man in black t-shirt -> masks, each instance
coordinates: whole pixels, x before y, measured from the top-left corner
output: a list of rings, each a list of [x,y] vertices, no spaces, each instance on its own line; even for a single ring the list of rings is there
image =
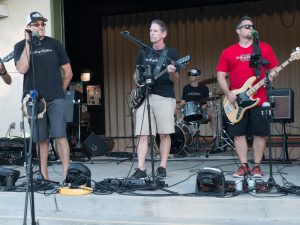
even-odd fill
[[[44,98],[47,104],[47,110],[42,119],[38,119],[36,124],[34,122],[33,141],[39,144],[40,152],[40,162],[42,175],[45,180],[49,180],[47,167],[48,155],[48,138],[55,138],[58,149],[59,156],[63,166],[63,179],[66,178],[69,162],[69,158],[70,154],[68,142],[66,136],[66,132],[65,99],[65,92],[73,75],[69,58],[65,50],[59,41],[45,35],[45,28],[47,20],[40,12],[32,12],[26,18],[25,39],[15,44],[14,51],[14,56],[16,67],[19,73],[24,74],[23,89],[24,96],[32,90],[37,90],[39,98]],[[61,73],[62,69],[63,75]]]
[[[139,53],[136,65],[137,66],[137,70],[134,76],[137,85],[143,85],[144,78],[138,70],[139,66],[150,66],[152,75],[157,75],[160,71],[165,71],[160,77],[155,80],[152,86],[150,95],[149,95],[151,126],[152,135],[155,136],[158,132],[160,139],[160,152],[161,160],[159,168],[158,166],[156,176],[160,178],[166,178],[166,167],[171,145],[171,141],[170,134],[175,132],[174,121],[174,116],[176,105],[174,86],[174,81],[178,80],[179,74],[178,76],[179,67],[172,65],[172,61],[177,61],[179,57],[177,52],[175,49],[166,47],[164,39],[167,35],[167,28],[164,22],[160,20],[154,20],[151,22],[150,33],[150,38],[152,45],[148,48],[143,48]],[[136,111],[136,116],[135,133],[138,137],[138,145],[137,149],[138,159],[138,166],[132,177],[136,179],[148,177],[145,170],[145,160],[148,149],[148,138],[150,134],[149,129],[147,105],[145,99],[142,104]],[[155,69],[161,65],[161,67],[158,71]]]
[[[202,72],[198,69],[192,69],[188,71],[189,79],[190,84],[184,86],[182,94],[182,99],[180,103],[180,108],[184,108],[184,104],[193,102],[193,104],[198,104],[201,108],[198,112],[202,114],[201,116],[201,120],[197,122],[207,122],[204,120],[206,120],[210,121],[210,125],[212,133],[212,134],[215,138],[216,132],[216,116],[214,112],[208,110],[208,106],[206,101],[203,101],[204,99],[209,97],[209,90],[207,86],[199,84],[199,80],[201,73]]]

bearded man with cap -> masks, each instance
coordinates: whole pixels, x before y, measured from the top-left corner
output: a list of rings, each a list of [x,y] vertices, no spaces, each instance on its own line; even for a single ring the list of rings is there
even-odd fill
[[[45,28],[47,20],[40,12],[31,12],[27,17],[26,22],[25,35],[25,39],[15,44],[14,49],[14,56],[16,67],[19,73],[24,74],[23,89],[23,93],[25,94],[33,90],[37,91],[39,97],[43,97],[47,103],[47,110],[42,119],[38,119],[33,132],[33,141],[39,145],[40,151],[40,162],[42,175],[45,180],[49,180],[47,167],[48,155],[48,142],[49,138],[55,138],[63,168],[63,179],[67,178],[66,177],[69,164],[70,152],[68,142],[66,136],[65,99],[65,93],[73,75],[68,55],[60,42],[55,39],[45,35]]]
[[[214,137],[216,136],[216,116],[214,112],[210,111],[207,110],[208,106],[207,102],[203,101],[204,99],[209,97],[209,90],[207,86],[202,84],[199,84],[201,72],[199,69],[193,68],[192,69],[188,71],[189,79],[189,84],[185,85],[183,88],[182,95],[182,99],[179,107],[181,108],[188,102],[195,102],[202,106],[201,107],[203,112],[203,114],[207,113],[207,118],[210,123],[211,130]],[[206,117],[206,115],[202,115],[202,116]]]

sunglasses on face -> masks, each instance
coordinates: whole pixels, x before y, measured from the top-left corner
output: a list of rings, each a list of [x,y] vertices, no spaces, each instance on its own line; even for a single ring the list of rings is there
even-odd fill
[[[241,26],[237,29],[243,29],[241,28],[250,29],[254,29],[254,25],[248,24],[246,24]]]
[[[30,24],[30,26],[37,27],[45,27],[46,25],[46,23],[42,22],[44,23],[36,23]]]

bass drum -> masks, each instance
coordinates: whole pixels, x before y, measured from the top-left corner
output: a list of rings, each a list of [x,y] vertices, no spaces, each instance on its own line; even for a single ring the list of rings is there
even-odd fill
[[[170,153],[172,154],[176,154],[184,150],[192,143],[193,137],[192,131],[189,126],[181,122],[176,122],[175,125],[175,133],[171,134],[171,146]],[[160,141],[159,135],[158,134],[156,138],[158,147],[159,147]]]

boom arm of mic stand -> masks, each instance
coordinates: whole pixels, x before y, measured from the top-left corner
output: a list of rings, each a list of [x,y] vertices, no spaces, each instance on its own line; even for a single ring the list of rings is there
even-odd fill
[[[134,37],[130,35],[128,31],[124,31],[120,33],[123,37],[127,38],[127,39],[136,44],[140,47],[142,48],[146,48],[151,49],[150,47],[141,41]]]
[[[136,38],[131,35],[130,35],[128,31],[123,31],[119,33],[121,34],[121,35],[132,42],[136,44],[142,48],[144,49],[148,49],[155,52],[156,53],[160,56],[162,56],[162,54],[156,50],[152,48]],[[177,60],[174,60],[166,56],[164,56],[164,57],[172,62],[174,62]],[[175,64],[181,67],[184,67],[184,65],[182,64]]]

